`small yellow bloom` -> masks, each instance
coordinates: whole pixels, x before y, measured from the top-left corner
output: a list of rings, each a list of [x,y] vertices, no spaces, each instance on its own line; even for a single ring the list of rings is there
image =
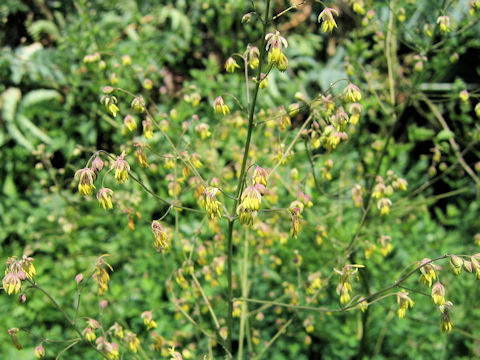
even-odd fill
[[[220,96],[216,98],[213,103],[213,106],[215,113],[225,115],[231,112],[227,104],[225,104],[224,99]]]
[[[84,168],[79,170],[75,173],[75,177],[80,179],[79,180],[78,187],[78,191],[83,195],[91,195],[92,193],[93,188],[95,188],[94,184],[93,184],[96,178],[96,174],[94,170],[91,168]]]
[[[399,309],[397,310],[397,314],[399,318],[404,318],[406,314],[406,310],[409,308],[413,308],[414,304],[414,302],[408,297],[408,293],[406,292],[399,292],[397,295],[397,302],[399,306]]]
[[[128,128],[128,131],[133,132],[137,127],[137,123],[134,117],[130,115],[126,115],[124,119],[124,125],[127,130]]]
[[[333,16],[334,15],[338,16],[339,15],[338,11],[332,8],[326,8],[319,14],[318,18],[318,22],[319,22],[323,21],[321,27],[323,33],[327,32],[327,31],[331,32],[337,25]]]
[[[125,152],[121,152],[123,153],[119,156],[117,158],[113,163],[111,167],[112,170],[115,170],[115,178],[117,182],[121,184],[127,181],[129,176],[130,167],[127,161],[124,160],[125,156]]]
[[[112,189],[106,188],[101,188],[97,193],[97,199],[99,203],[100,206],[107,210],[113,208],[113,205],[111,197],[113,193]]]
[[[351,83],[345,88],[344,94],[345,100],[349,102],[355,103],[361,100],[362,96],[360,91],[358,87]]]
[[[230,57],[226,60],[225,67],[226,71],[230,73],[232,73],[236,70],[234,69],[240,68],[240,67],[236,61],[231,57]]]
[[[155,238],[154,245],[157,249],[157,250],[168,249],[169,247],[169,236],[166,229],[162,225],[159,221],[156,220],[152,222],[152,229]]]
[[[130,331],[127,331],[124,338],[125,342],[127,343],[130,350],[135,353],[137,352],[139,347],[140,347],[140,341],[137,337],[136,334]]]
[[[131,108],[135,111],[139,113],[143,113],[146,109],[146,106],[145,101],[143,97],[136,97],[132,100],[131,104]]]
[[[438,24],[441,31],[441,32],[445,34],[451,31],[450,24],[450,18],[447,16],[441,16],[437,18],[437,24]]]

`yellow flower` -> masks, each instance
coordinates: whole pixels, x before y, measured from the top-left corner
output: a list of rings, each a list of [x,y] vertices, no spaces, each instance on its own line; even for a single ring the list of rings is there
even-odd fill
[[[39,359],[45,357],[45,350],[41,344],[36,347],[35,346],[34,353],[35,357]]]
[[[146,311],[142,313],[141,318],[143,318],[144,322],[145,326],[146,324],[147,330],[149,330],[155,328],[158,326],[156,322],[153,319],[153,315],[152,311]]]
[[[437,24],[438,24],[441,31],[441,32],[445,34],[451,31],[450,24],[450,18],[447,16],[439,16],[437,19]]]
[[[153,138],[154,133],[153,132],[153,125],[151,120],[149,119],[145,119],[147,120],[142,121],[143,131],[145,138],[150,139],[148,138]]]
[[[318,18],[318,22],[324,21],[323,22],[321,26],[322,32],[332,31],[337,25],[333,17],[334,13],[337,17],[339,15],[338,11],[332,8],[326,8],[319,14]]]
[[[124,125],[126,129],[131,132],[135,130],[137,127],[137,123],[134,117],[130,115],[126,115],[124,119]]]
[[[216,194],[218,193],[219,189],[215,187],[208,187],[204,190],[203,195],[203,197],[205,209],[207,213],[208,218],[211,220],[215,219],[216,217],[220,218],[221,214],[220,210],[221,202],[216,199]]]
[[[115,178],[117,182],[121,184],[127,181],[129,176],[130,167],[128,163],[124,160],[125,154],[123,151],[121,155],[117,157],[116,161],[112,164],[111,169],[116,171],[115,172]]]
[[[119,110],[118,106],[116,105],[117,101],[116,96],[106,95],[102,97],[102,101],[104,104],[106,108],[107,112],[108,112],[115,117]]]
[[[131,104],[131,108],[135,111],[139,113],[143,113],[146,109],[145,99],[144,101],[143,97],[136,97],[132,100]]]
[[[94,170],[90,168],[84,168],[79,170],[75,173],[75,178],[79,178],[78,191],[83,195],[91,195],[92,191],[95,187],[93,183],[94,182],[96,178],[96,174]]]
[[[140,342],[136,335],[132,332],[131,331],[127,331],[124,338],[125,342],[127,342],[128,346],[131,351],[135,353],[137,352],[139,347],[140,347]]]
[[[230,109],[229,109],[228,105],[225,104],[224,99],[220,96],[216,98],[213,103],[213,107],[215,112],[216,113],[224,115],[230,113]]]
[[[159,221],[156,220],[152,222],[152,229],[155,238],[154,245],[157,249],[158,250],[164,249],[168,249],[169,247],[169,236],[166,229],[163,227]]]
[[[227,72],[232,73],[234,72],[236,68],[240,68],[240,67],[236,61],[231,57],[230,57],[226,60],[225,67],[225,68]]]
[[[100,206],[107,210],[113,208],[113,205],[111,197],[113,193],[112,189],[106,188],[101,188],[97,193],[97,199],[99,203]]]
[[[249,210],[252,211],[257,211],[259,210],[262,198],[261,192],[260,192],[258,187],[263,187],[264,189],[264,186],[260,184],[253,186],[248,186],[243,192],[241,196],[241,202],[244,208]]]
[[[351,83],[345,88],[344,94],[345,100],[349,102],[355,103],[361,100],[362,96],[360,91],[358,87]]]
[[[433,285],[431,294],[434,304],[439,305],[443,305],[445,302],[445,289],[443,285],[439,282],[438,282]]]
[[[4,289],[7,294],[10,295],[19,293],[21,289],[22,282],[21,277],[22,279],[22,274],[20,273],[8,272],[4,277],[2,283]],[[25,277],[27,276],[22,272]]]
[[[95,333],[91,327],[86,327],[83,331],[82,333],[87,341],[93,342],[96,338],[96,334]]]
[[[408,293],[406,292],[399,292],[397,295],[397,302],[399,306],[399,309],[397,310],[397,314],[399,318],[404,318],[406,313],[407,308],[413,308],[414,304],[414,302],[408,297]]]

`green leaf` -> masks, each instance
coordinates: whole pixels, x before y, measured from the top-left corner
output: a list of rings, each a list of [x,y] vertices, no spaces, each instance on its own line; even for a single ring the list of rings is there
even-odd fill
[[[41,34],[44,33],[49,35],[55,39],[57,39],[60,35],[57,27],[54,22],[47,20],[39,20],[34,22],[28,27],[28,31],[35,41],[39,41],[41,37]]]
[[[445,129],[444,129],[437,134],[436,139],[440,141],[448,140],[454,137],[454,133],[452,131]]]
[[[30,151],[34,151],[34,147],[33,145],[20,131],[13,123],[7,123],[6,125],[9,133],[12,138],[19,144],[23,146]]]
[[[435,131],[434,130],[423,127],[418,127],[415,125],[408,127],[408,134],[409,140],[414,141],[424,141],[432,139],[435,135]]]
[[[2,117],[8,122],[13,122],[15,118],[17,109],[17,105],[21,98],[21,91],[17,88],[9,88],[2,94],[3,102],[2,113]]]
[[[45,143],[49,144],[52,140],[52,139],[47,135],[39,128],[25,116],[23,114],[19,114],[17,117],[18,123],[28,130],[31,134],[35,136],[41,140]]]
[[[37,90],[33,90],[24,95],[20,106],[21,108],[20,112],[22,112],[26,109],[42,102],[55,100],[57,101],[61,99],[61,95],[55,90],[47,89],[39,89]]]

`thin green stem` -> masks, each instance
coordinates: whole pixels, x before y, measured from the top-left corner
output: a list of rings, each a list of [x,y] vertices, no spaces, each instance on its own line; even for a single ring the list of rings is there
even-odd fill
[[[83,335],[82,333],[75,324],[65,311],[52,296],[35,282],[30,280],[26,280],[32,285],[33,288],[37,289],[45,295],[54,305],[61,313],[67,322],[75,331],[83,340]],[[96,348],[94,344],[88,342],[91,347],[104,358],[107,359],[109,358],[102,352]]]
[[[227,336],[227,349],[230,354],[232,354],[233,309],[233,270],[232,266],[233,248],[233,231],[235,219],[234,216],[238,203],[240,195],[243,189],[244,177],[246,171],[246,167],[249,155],[250,144],[254,126],[254,117],[260,82],[256,82],[254,91],[251,103],[249,107],[248,124],[247,137],[245,143],[244,151],[241,168],[236,191],[235,199],[232,205],[231,215],[229,220],[227,234],[227,271],[228,293]],[[263,24],[263,28],[260,52],[260,57],[258,69],[257,79],[261,79],[261,73],[265,57],[265,36],[267,31],[270,8],[270,0],[266,0],[266,9]]]

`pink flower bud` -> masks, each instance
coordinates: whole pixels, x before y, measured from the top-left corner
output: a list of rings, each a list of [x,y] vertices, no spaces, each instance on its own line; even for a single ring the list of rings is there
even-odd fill
[[[81,274],[77,274],[75,277],[75,280],[77,284],[78,285],[83,279],[83,274],[79,273]]]

